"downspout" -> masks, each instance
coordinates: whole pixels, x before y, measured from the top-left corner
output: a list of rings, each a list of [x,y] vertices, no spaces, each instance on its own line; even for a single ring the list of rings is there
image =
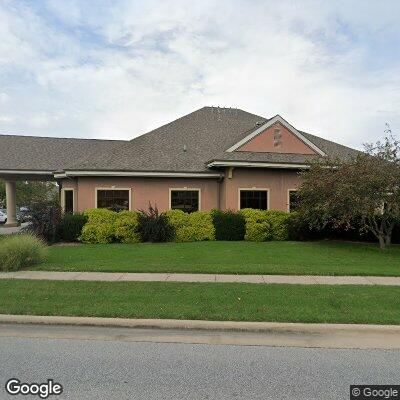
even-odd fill
[[[223,181],[224,178],[221,174],[217,182],[217,204],[218,210],[221,210],[221,185]]]

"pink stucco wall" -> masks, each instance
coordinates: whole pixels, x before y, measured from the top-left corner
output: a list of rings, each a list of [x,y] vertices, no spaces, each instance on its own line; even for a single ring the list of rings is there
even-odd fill
[[[131,210],[147,209],[149,202],[156,205],[161,212],[169,209],[169,190],[173,188],[178,189],[186,188],[201,189],[200,209],[206,211],[216,208],[236,210],[239,208],[239,189],[268,189],[269,209],[288,210],[288,190],[297,188],[299,181],[298,173],[293,170],[238,168],[233,170],[232,178],[228,178],[228,172],[222,183],[215,179],[152,178],[129,178],[83,177],[72,179],[64,179],[61,183],[63,189],[74,188],[74,212],[81,212],[87,209],[96,207],[95,200],[95,192],[97,188],[131,189]]]
[[[300,154],[315,154],[315,152],[306,144],[281,124],[276,123],[255,137],[238,149],[238,151],[257,152],[289,153]],[[277,146],[274,146],[274,130],[279,128],[281,136],[281,144]]]
[[[154,207],[155,203],[160,211],[169,210],[169,190],[186,188],[191,189],[200,189],[201,197],[200,206],[201,210],[207,211],[218,207],[218,181],[214,179],[153,178],[95,177],[80,177],[62,181],[62,188],[74,188],[74,207],[76,212],[81,212],[87,209],[96,207],[95,200],[96,187],[97,188],[131,189],[131,210],[147,209],[150,202]]]
[[[226,209],[237,210],[239,207],[239,189],[268,189],[268,193],[269,209],[274,209],[288,211],[288,191],[292,189],[297,189],[300,182],[300,178],[297,171],[292,170],[262,169],[243,168],[233,170],[231,179],[225,177],[223,184],[223,200],[222,208]]]

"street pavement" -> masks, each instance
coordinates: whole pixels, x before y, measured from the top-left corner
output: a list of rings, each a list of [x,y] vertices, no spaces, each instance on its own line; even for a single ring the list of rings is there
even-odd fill
[[[0,399],[39,398],[7,395],[4,388],[5,382],[11,378],[17,378],[23,382],[45,382],[50,378],[63,385],[64,391],[61,396],[50,396],[49,399],[119,399],[158,399],[283,399],[310,400],[349,399],[349,384],[400,384],[400,352],[396,350],[319,349],[314,348],[252,346],[241,346],[218,344],[167,343],[131,341],[125,340],[128,336],[115,328],[96,328],[93,332],[90,327],[40,327],[36,329],[27,326],[0,325],[3,334],[0,338]],[[59,329],[70,330],[70,339],[56,339]],[[130,330],[130,336],[139,335],[146,335],[146,330]],[[165,331],[157,334],[174,336],[174,332]]]

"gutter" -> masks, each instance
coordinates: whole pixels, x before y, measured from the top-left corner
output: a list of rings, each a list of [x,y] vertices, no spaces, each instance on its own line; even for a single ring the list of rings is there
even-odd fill
[[[206,166],[210,168],[215,167],[239,167],[262,168],[268,168],[289,169],[306,169],[310,168],[310,165],[304,164],[277,163],[259,162],[237,161],[212,161]]]
[[[54,176],[57,179],[65,178],[69,177],[90,176],[131,177],[166,177],[189,178],[221,178],[225,175],[223,173],[209,172],[211,173],[189,172],[163,172],[151,171],[153,172],[145,171],[101,171],[78,170],[74,171],[70,170],[65,170],[67,171],[55,173]]]

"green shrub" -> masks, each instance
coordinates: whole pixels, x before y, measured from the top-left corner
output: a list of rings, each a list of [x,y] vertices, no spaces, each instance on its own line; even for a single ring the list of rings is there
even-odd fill
[[[215,236],[216,240],[237,241],[243,240],[246,232],[245,225],[245,219],[243,215],[239,212],[234,212],[229,210],[225,211],[218,210],[214,209],[211,213],[215,230]]]
[[[269,210],[265,211],[266,219],[270,222],[271,230],[271,240],[282,241],[289,239],[289,222],[294,219],[292,214],[287,212],[278,210]]]
[[[1,240],[0,251],[0,270],[5,271],[14,271],[34,265],[43,261],[47,254],[47,248],[45,242],[34,235],[28,234],[23,234],[19,235],[11,235]]]
[[[165,214],[170,224],[174,229],[174,235],[173,240],[177,242],[183,242],[206,241],[215,240],[215,231],[210,213],[199,211],[188,214],[180,210],[172,210],[165,212]]]
[[[85,210],[84,215],[88,217],[88,222],[84,226],[81,234],[79,238],[82,242],[89,243],[98,243],[105,244],[114,242],[116,240],[115,233],[115,227],[114,225],[117,218],[117,213],[107,209],[93,209],[89,210]]]
[[[86,215],[79,213],[74,214],[70,213],[67,213],[63,215],[60,226],[60,235],[62,240],[69,242],[73,242],[77,241],[82,232],[83,226],[87,223],[88,219]]]
[[[36,202],[30,205],[29,210],[29,217],[26,218],[29,223],[27,227],[22,229],[22,232],[35,235],[43,239],[49,243],[54,243],[60,240],[59,236],[61,217],[61,209],[59,204],[54,201],[44,201],[42,202]]]
[[[275,240],[280,241],[287,240],[291,237],[290,233],[291,225],[296,217],[296,213],[289,213],[278,210],[267,210],[245,209],[240,211],[246,220],[246,231],[245,240],[254,241],[262,241]]]
[[[252,241],[261,242],[271,240],[272,236],[271,223],[267,216],[265,211],[256,209],[244,209],[239,212],[244,216],[246,225],[245,241]]]
[[[140,234],[138,233],[139,225],[139,215],[137,212],[127,211],[122,211],[117,214],[114,224],[114,230],[115,238],[119,241],[123,243],[135,243],[140,242]]]
[[[166,242],[172,239],[174,235],[174,230],[165,214],[159,214],[157,207],[152,207],[150,204],[147,212],[141,210],[138,217],[139,219],[139,223],[138,232],[140,236],[142,242]]]
[[[114,226],[110,224],[104,223],[99,223],[93,224],[87,223],[83,228],[79,240],[85,243],[102,244],[106,244],[111,243],[115,241]]]
[[[84,212],[84,215],[87,216],[89,224],[94,223],[108,223],[112,224],[116,221],[117,213],[113,211],[106,209],[102,208],[98,208],[96,209],[89,209]]]

